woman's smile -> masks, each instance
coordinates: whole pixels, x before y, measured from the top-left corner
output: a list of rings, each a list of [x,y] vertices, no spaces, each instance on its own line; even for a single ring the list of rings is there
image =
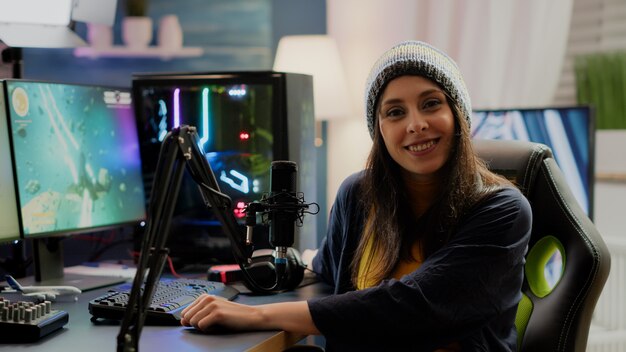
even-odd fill
[[[413,144],[406,147],[407,150],[414,153],[420,153],[424,152],[425,153],[430,151],[435,148],[437,143],[438,143],[439,139],[431,139],[431,140],[424,142],[416,144]]]

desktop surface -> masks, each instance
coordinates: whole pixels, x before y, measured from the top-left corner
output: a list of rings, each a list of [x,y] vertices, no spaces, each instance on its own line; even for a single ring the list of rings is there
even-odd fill
[[[201,333],[192,328],[173,326],[144,326],[139,343],[139,351],[154,351],[183,350],[187,352],[200,351],[245,351],[282,350],[282,346],[294,343],[305,337],[278,331],[236,332],[222,332],[214,334]],[[87,351],[91,352],[106,351],[114,351],[117,346],[117,336],[120,328],[118,323],[95,324],[90,321],[91,317],[88,310],[88,302],[107,292],[107,287],[82,293],[76,302],[66,302],[62,301],[53,303],[53,308],[69,312],[69,323],[62,329],[43,338],[37,342],[26,344],[6,344],[0,345],[0,349],[16,349],[28,351],[62,352],[73,351]],[[241,294],[233,301],[240,303],[254,305],[290,301],[306,300],[311,298],[324,296],[333,293],[329,286],[319,283],[305,286],[293,291],[272,295],[261,296]]]

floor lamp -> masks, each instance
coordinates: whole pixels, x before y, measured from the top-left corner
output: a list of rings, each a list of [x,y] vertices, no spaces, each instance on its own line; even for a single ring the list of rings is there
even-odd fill
[[[316,146],[320,146],[324,143],[321,133],[322,121],[346,117],[350,116],[350,101],[344,71],[336,42],[332,37],[325,35],[298,35],[282,37],[279,42],[273,68],[276,71],[303,73],[313,76],[314,104],[316,123]]]
[[[298,35],[296,36],[286,36],[280,39],[277,50],[273,68],[276,71],[308,74],[313,77],[314,110],[315,120],[315,142],[317,157],[316,179],[318,180],[318,192],[316,196],[316,201],[320,206],[320,213],[325,215],[317,217],[317,229],[326,229],[327,211],[328,207],[326,191],[327,187],[327,161],[328,145],[324,143],[326,126],[326,121],[348,117],[351,113],[351,106],[344,72],[337,45],[332,37],[325,35]],[[318,236],[317,243],[321,242],[322,235]]]

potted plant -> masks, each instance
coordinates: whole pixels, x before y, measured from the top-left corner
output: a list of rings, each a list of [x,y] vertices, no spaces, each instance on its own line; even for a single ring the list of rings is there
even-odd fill
[[[150,43],[153,35],[152,30],[152,20],[147,14],[148,0],[126,0],[126,15],[122,22],[122,37],[125,44],[131,48],[136,49],[146,48]]]

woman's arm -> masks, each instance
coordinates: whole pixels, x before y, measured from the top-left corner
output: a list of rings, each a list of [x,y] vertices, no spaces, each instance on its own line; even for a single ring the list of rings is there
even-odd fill
[[[326,234],[312,262],[315,271],[320,279],[334,287],[334,293],[343,293],[354,289],[351,279],[351,269],[352,257],[358,245],[358,240],[362,232],[365,214],[361,200],[362,194],[360,185],[363,177],[363,172],[358,172],[347,178],[342,184],[339,189],[331,210]]]
[[[306,301],[277,303],[264,305],[250,306],[229,301],[220,297],[203,295],[182,311],[181,318],[181,324],[205,331],[217,325],[237,330],[282,330],[310,335],[312,334],[319,335],[319,331],[314,324]]]

